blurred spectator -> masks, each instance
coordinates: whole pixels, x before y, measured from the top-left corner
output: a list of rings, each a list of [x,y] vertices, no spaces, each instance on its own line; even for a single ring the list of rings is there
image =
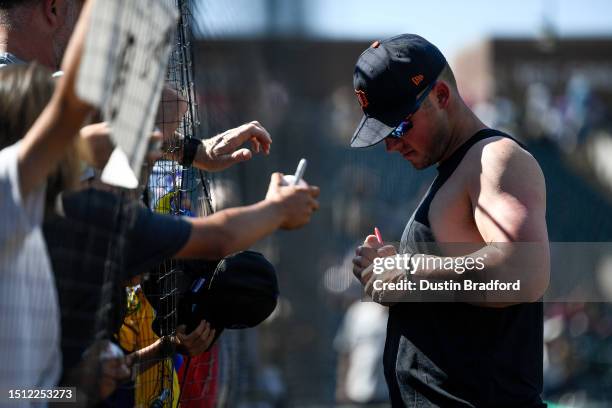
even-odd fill
[[[539,138],[544,137],[559,143],[559,138],[562,127],[562,115],[554,106],[551,93],[548,87],[542,83],[532,83],[528,88],[526,93],[525,110],[525,124],[529,137]]]
[[[341,403],[351,403],[357,405],[382,404],[389,399],[383,371],[383,353],[386,335],[388,308],[373,302],[365,302],[357,299],[348,309],[334,341],[334,346],[339,355],[338,359],[336,393],[336,402]]]
[[[476,104],[473,108],[475,114],[488,126],[492,128],[495,128],[510,134],[517,134],[516,119],[516,109],[513,103],[510,99],[503,97],[496,97],[491,101],[484,101]]]

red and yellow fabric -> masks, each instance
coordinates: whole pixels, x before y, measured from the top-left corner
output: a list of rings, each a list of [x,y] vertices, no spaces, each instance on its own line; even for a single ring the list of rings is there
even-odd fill
[[[152,323],[155,316],[155,312],[138,285],[127,289],[127,314],[118,336],[121,347],[128,352],[139,350],[152,344],[160,338],[152,330]],[[157,398],[164,389],[172,390],[172,408],[177,408],[180,389],[177,374],[171,359],[165,359],[137,375],[135,385],[135,407],[148,408],[153,400]]]

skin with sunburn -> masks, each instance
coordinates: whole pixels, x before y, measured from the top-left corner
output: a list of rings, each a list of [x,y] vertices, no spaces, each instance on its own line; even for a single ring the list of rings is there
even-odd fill
[[[437,242],[459,242],[482,243],[484,248],[468,256],[487,258],[485,272],[475,271],[462,275],[464,279],[479,280],[511,276],[525,281],[525,297],[531,301],[539,300],[548,286],[550,262],[547,243],[545,182],[542,171],[533,157],[514,142],[501,137],[494,137],[475,143],[450,178],[436,194],[429,209],[428,217]],[[411,118],[414,126],[399,139],[385,138],[386,151],[399,153],[418,170],[442,162],[475,133],[486,127],[468,108],[458,94],[454,83],[441,79],[436,82],[422,107]],[[357,248],[354,260],[354,272],[368,292],[372,296],[374,279],[381,279],[372,273],[374,257],[396,255],[395,247],[380,245],[374,235],[366,237],[364,245]],[[535,242],[541,247],[538,257],[523,255],[507,246],[486,245],[486,243],[511,243],[516,242]],[[415,279],[457,279],[458,275],[452,271],[422,268],[415,271]],[[517,303],[505,300],[502,295],[497,302],[473,302],[486,307],[504,307]],[[396,282],[404,277],[405,271],[400,270],[382,275],[385,282]],[[458,253],[453,254],[450,246],[448,256],[466,256]],[[421,258],[433,256],[418,254]]]

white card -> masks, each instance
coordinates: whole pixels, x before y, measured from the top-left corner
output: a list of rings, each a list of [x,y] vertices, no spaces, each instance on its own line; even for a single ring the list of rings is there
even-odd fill
[[[109,122],[112,132],[112,138],[121,153],[114,152],[115,160],[109,160],[103,172],[102,182],[127,188],[135,188],[133,181],[138,179],[147,148],[159,102],[178,18],[176,7],[166,0],[102,0],[96,2],[81,64],[77,86],[78,95],[101,110],[105,121]],[[125,167],[125,157],[130,165]],[[122,174],[127,171],[132,174]]]

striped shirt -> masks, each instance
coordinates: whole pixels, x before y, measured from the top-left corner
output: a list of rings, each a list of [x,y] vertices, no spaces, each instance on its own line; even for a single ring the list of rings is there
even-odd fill
[[[61,358],[59,344],[60,332],[58,302],[55,284],[41,228],[44,210],[45,186],[41,186],[22,198],[19,186],[18,161],[18,143],[0,151],[0,390],[40,387],[49,387],[57,384],[61,366]]]

